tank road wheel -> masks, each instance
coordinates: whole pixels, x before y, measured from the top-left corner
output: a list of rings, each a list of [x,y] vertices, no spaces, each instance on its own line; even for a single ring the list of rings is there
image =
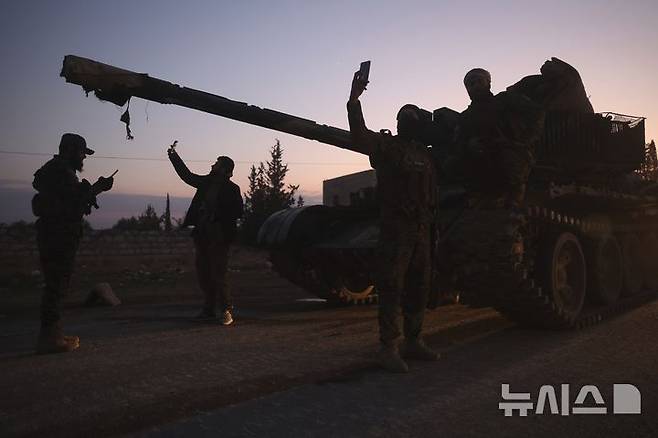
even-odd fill
[[[273,270],[292,283],[302,288],[306,291],[319,297],[330,301],[333,296],[330,288],[326,283],[319,272],[315,268],[304,263],[303,258],[295,257],[287,251],[272,251],[270,254],[270,260]]]
[[[586,289],[586,264],[582,248],[577,237],[569,232],[562,232],[553,240],[553,244],[549,245],[547,255],[550,269],[546,281],[552,301],[561,318],[570,323],[576,319],[584,304]]]
[[[343,251],[333,254],[334,259],[327,257],[321,268],[322,276],[326,279],[326,283],[331,286],[330,295],[331,299],[329,301],[333,304],[358,304],[369,303],[373,301],[374,282],[369,274],[371,270],[367,261],[368,257],[355,251]]]
[[[616,238],[611,235],[605,235],[595,240],[590,246],[588,253],[588,259],[589,285],[587,293],[588,299],[593,303],[607,305],[614,303],[618,300],[622,290],[623,284],[623,270],[622,253]]]
[[[375,286],[365,279],[364,281],[343,281],[342,284],[337,291],[340,301],[344,303],[353,303],[366,302],[373,295],[374,287]]]
[[[644,280],[642,248],[639,238],[634,234],[630,234],[623,237],[621,242],[623,261],[623,270],[624,284],[622,292],[623,295],[630,296],[637,294],[642,290]]]

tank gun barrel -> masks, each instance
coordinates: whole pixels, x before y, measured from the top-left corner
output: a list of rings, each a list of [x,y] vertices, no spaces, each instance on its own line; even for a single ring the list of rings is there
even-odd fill
[[[150,76],[144,73],[138,73],[73,55],[67,55],[64,59],[61,75],[67,82],[81,86],[86,93],[93,92],[100,99],[122,106],[133,96],[163,104],[177,105],[298,136],[346,149],[353,150],[350,131],[317,123],[311,120],[229,99],[224,97],[185,87]]]

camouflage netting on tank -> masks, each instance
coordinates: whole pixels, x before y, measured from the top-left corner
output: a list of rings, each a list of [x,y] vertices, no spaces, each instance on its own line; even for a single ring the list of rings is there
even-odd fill
[[[611,112],[604,112],[600,114],[609,120],[614,123],[619,123],[628,125],[631,129],[635,127],[640,123],[646,119],[644,117],[636,116],[625,115]]]

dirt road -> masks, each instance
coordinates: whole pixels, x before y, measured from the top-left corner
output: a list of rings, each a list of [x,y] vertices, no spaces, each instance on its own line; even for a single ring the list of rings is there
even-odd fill
[[[236,307],[236,323],[230,327],[189,321],[199,308],[199,297],[192,273],[147,273],[77,280],[77,292],[68,302],[64,316],[67,330],[80,336],[82,348],[74,353],[50,356],[34,356],[32,350],[38,329],[37,314],[38,290],[29,285],[20,287],[26,297],[11,309],[0,312],[0,436],[106,436],[137,431],[262,396],[322,381],[339,380],[356,372],[377,372],[371,358],[377,347],[376,308],[372,306],[330,308],[271,272],[265,263],[234,265],[231,273]],[[471,310],[460,306],[451,306],[428,313],[426,334],[431,345],[446,351],[511,325],[490,309]],[[78,305],[89,282],[110,279],[124,304],[114,308],[85,308]]]

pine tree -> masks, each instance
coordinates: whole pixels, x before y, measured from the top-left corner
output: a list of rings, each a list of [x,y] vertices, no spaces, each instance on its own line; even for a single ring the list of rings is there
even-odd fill
[[[262,161],[257,169],[253,164],[248,177],[249,183],[249,189],[245,196],[245,216],[252,215],[259,215],[264,213],[265,209],[265,200],[267,196],[267,191],[265,179],[265,169]]]
[[[284,181],[289,169],[287,164],[283,164],[283,150],[278,139],[270,151],[271,160],[267,162],[266,180],[267,188],[267,204],[268,210],[277,210],[290,207],[295,203],[295,194],[299,187],[294,185],[289,184],[286,190]]]
[[[151,204],[147,204],[146,210],[139,215],[137,219],[141,230],[148,231],[155,231],[160,230],[160,225],[162,220],[154,208]]]
[[[164,214],[162,219],[164,226],[164,231],[167,232],[171,232],[173,227],[172,224],[171,214],[170,209],[170,198],[168,193],[167,192],[166,199],[166,206]]]
[[[255,243],[258,231],[263,222],[273,213],[279,210],[291,207],[297,202],[297,206],[303,205],[303,197],[295,198],[299,185],[285,184],[285,178],[289,169],[287,164],[283,163],[283,149],[278,138],[270,150],[270,160],[265,163],[259,163],[258,167],[252,165],[248,178],[249,187],[245,197],[245,212],[242,230],[245,241],[249,243]]]
[[[644,179],[652,181],[658,181],[658,159],[655,142],[652,140],[651,142],[645,145],[645,158],[640,168],[635,172],[638,174]]]

